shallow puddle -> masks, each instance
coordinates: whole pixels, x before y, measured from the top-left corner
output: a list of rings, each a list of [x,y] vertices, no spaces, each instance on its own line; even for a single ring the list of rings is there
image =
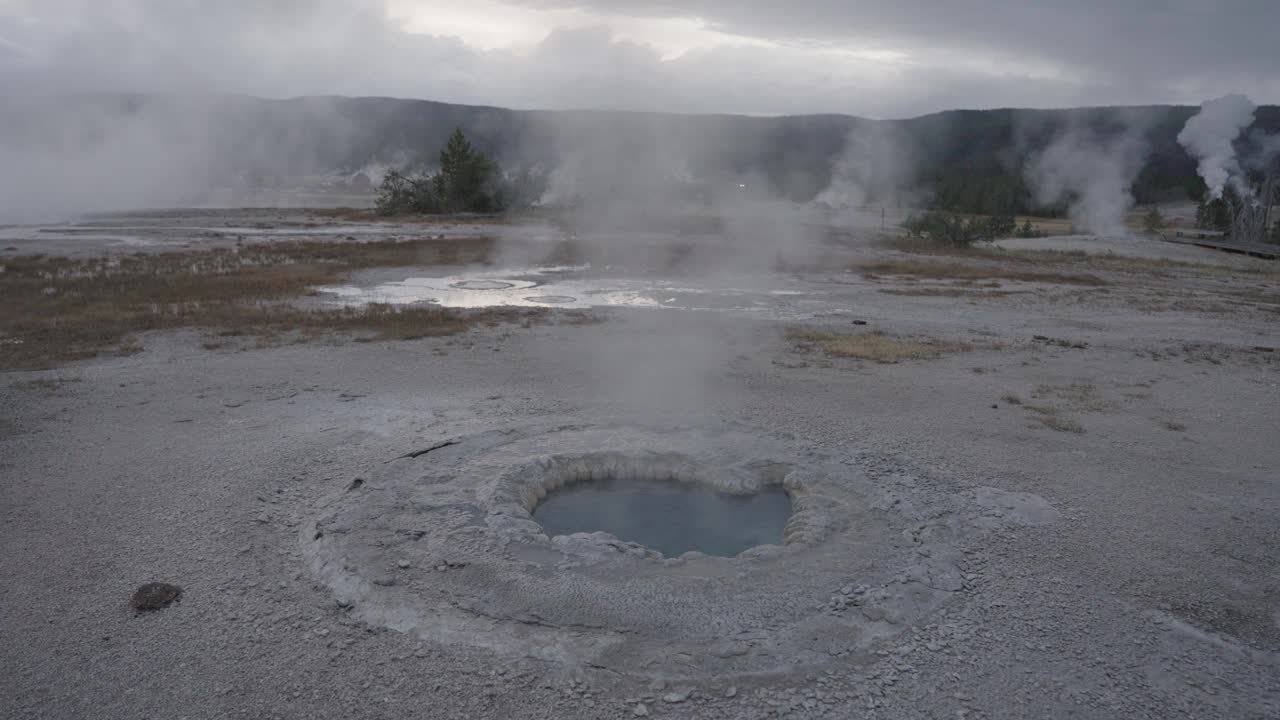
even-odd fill
[[[502,306],[533,307],[553,305],[563,307],[635,307],[733,311],[754,313],[769,312],[781,316],[792,306],[814,292],[802,290],[753,289],[750,277],[740,286],[731,282],[695,288],[677,279],[587,276],[577,267],[525,268],[495,272],[487,271],[442,277],[413,277],[392,281],[319,287],[318,291],[329,296],[331,302],[347,306],[375,303],[398,305],[425,303],[458,308],[480,308]]]

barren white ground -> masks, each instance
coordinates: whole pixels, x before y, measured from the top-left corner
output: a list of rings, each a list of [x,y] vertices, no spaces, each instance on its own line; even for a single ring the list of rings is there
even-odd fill
[[[1158,274],[1098,271],[1109,287],[1032,286],[1026,294],[965,297],[887,295],[880,289],[909,286],[841,272],[804,274],[795,280],[827,292],[823,304],[805,308],[810,323],[847,331],[870,329],[973,343],[974,351],[889,365],[828,358],[793,346],[772,315],[634,309],[617,313],[667,313],[659,334],[732,350],[717,359],[690,413],[801,440],[815,452],[859,459],[872,486],[915,480],[915,490],[977,522],[986,497],[994,521],[948,538],[961,574],[926,610],[903,616],[864,611],[843,587],[896,581],[852,564],[807,613],[894,630],[789,670],[780,662],[761,672],[690,672],[678,662],[632,674],[623,662],[596,667],[392,629],[364,615],[309,565],[299,533],[357,478],[374,479],[399,457],[451,438],[513,425],[617,422],[620,399],[583,349],[636,342],[628,322],[483,329],[458,337],[417,341],[203,349],[196,331],[147,336],[141,353],[0,376],[0,668],[0,715],[25,718],[420,717],[444,718],[755,717],[910,718],[1270,718],[1280,716],[1280,324],[1276,277],[1163,269]],[[136,617],[126,605],[134,587],[156,579],[184,586],[183,602],[160,613]],[[1006,522],[1022,506],[990,498],[1032,498],[1053,509],[1048,523]],[[410,589],[459,572],[446,567],[393,566]],[[784,595],[812,583],[780,563],[763,570]],[[1026,405],[1052,406],[1083,432],[1051,430]],[[873,532],[873,540],[894,545],[857,556],[898,558],[912,540]],[[853,256],[888,257],[886,250],[854,249]],[[826,573],[843,561],[834,553],[821,564]]]

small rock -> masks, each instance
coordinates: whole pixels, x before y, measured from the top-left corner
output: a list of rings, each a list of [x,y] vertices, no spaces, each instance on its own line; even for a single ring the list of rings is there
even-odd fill
[[[874,621],[880,621],[885,619],[886,613],[884,609],[879,607],[871,606],[869,607],[864,607],[862,610],[863,615],[868,619]]]
[[[155,582],[142,585],[135,592],[130,601],[130,605],[135,611],[148,612],[160,610],[168,607],[180,600],[183,592],[181,587],[166,583]]]
[[[730,686],[724,693],[724,698],[734,698],[738,692],[738,688],[735,686]]]
[[[397,566],[402,569],[410,568],[410,564],[408,560],[402,560],[397,561]]]
[[[747,643],[739,641],[731,641],[716,645],[710,651],[713,656],[724,659],[743,656],[750,652],[751,646]]]
[[[664,702],[673,704],[685,702],[689,697],[689,691],[682,691],[680,692],[672,692],[665,695],[661,698]]]
[[[632,711],[632,714],[637,717],[645,717],[649,715],[649,711],[647,707],[642,703],[635,705]]]

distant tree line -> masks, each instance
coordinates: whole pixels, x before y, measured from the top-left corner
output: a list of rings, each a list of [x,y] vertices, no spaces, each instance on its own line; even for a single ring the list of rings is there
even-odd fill
[[[1214,198],[1206,197],[1202,198],[1197,207],[1195,225],[1198,229],[1209,230],[1233,235],[1240,239],[1239,235],[1244,235],[1246,240],[1280,243],[1280,217],[1275,218],[1269,228],[1263,227],[1261,215],[1251,216],[1259,220],[1253,231],[1241,233],[1238,220],[1248,212],[1265,213],[1265,209],[1255,202],[1250,206],[1233,185],[1227,185],[1219,197]]]
[[[1225,233],[1230,232],[1235,210],[1241,206],[1243,202],[1239,194],[1233,186],[1227,185],[1220,197],[1215,198],[1205,197],[1201,199],[1197,207],[1195,224],[1198,229],[1211,230]]]
[[[975,243],[1011,237],[1037,237],[1040,233],[1033,227],[1029,218],[1020,226],[1013,215],[1005,214],[968,218],[955,214],[937,211],[931,211],[922,214],[909,216],[902,225],[910,237],[918,238],[957,248],[969,247]]]
[[[931,211],[910,216],[902,225],[909,235],[960,247],[1003,237],[1032,237],[1040,235],[1028,220],[1019,226],[1016,215],[1065,216],[1068,203],[1048,205],[1037,202],[1017,159],[987,159],[934,166],[931,170],[917,175],[914,187],[930,199]],[[377,212],[386,215],[409,214],[492,213],[532,205],[541,195],[546,178],[526,171],[507,177],[490,157],[475,149],[459,127],[455,129],[438,155],[438,168],[434,173],[389,171],[377,188]],[[1219,198],[1211,198],[1199,177],[1189,182],[1181,168],[1158,161],[1147,164],[1132,187],[1136,200],[1142,204],[1189,196],[1200,201],[1195,219],[1198,228],[1230,233],[1245,200],[1229,185]],[[1148,232],[1157,232],[1164,227],[1164,220],[1155,204],[1143,221]],[[1269,231],[1269,240],[1280,243],[1280,217]]]
[[[1035,215],[1045,217],[1064,217],[1070,203],[1043,204],[1037,201],[1020,166],[1007,168],[996,165],[987,165],[981,167],[963,166],[940,168],[921,180],[920,189],[926,197],[930,197],[932,209],[956,213],[986,215]],[[1165,173],[1149,165],[1136,178],[1131,190],[1138,205],[1188,199],[1199,200],[1207,194],[1202,180],[1197,177],[1191,180],[1180,174]]]

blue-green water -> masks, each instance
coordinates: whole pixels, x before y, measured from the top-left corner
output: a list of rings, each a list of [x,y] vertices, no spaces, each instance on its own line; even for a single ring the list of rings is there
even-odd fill
[[[732,557],[749,548],[766,544],[782,544],[783,529],[791,511],[791,499],[780,486],[771,486],[753,495],[729,495],[695,483],[630,480],[624,479],[576,483],[553,492],[534,509],[533,516],[550,536],[602,531],[673,557],[691,550],[714,556]]]

